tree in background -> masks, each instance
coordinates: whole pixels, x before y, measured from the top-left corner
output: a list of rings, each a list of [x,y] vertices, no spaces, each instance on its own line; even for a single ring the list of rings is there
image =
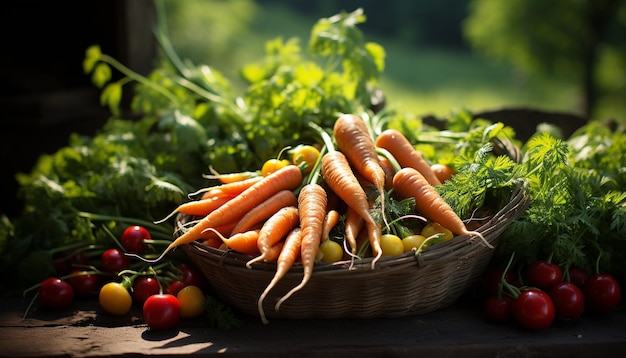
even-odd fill
[[[594,118],[598,104],[602,101],[618,100],[622,102],[626,96],[626,0],[580,0],[558,1],[528,0],[472,0],[469,7],[469,14],[464,23],[464,33],[473,49],[484,55],[495,59],[507,61],[527,74],[545,73],[569,77],[580,85],[582,98],[581,112],[589,118]]]
[[[410,46],[426,45],[443,48],[466,49],[461,27],[461,22],[467,15],[467,5],[470,0],[451,0],[429,1],[399,0],[389,1],[359,0],[255,0],[259,4],[277,4],[290,7],[302,14],[310,15],[315,18],[327,16],[343,11],[353,11],[357,8],[363,8],[368,21],[360,26],[365,32],[395,39],[404,42]]]

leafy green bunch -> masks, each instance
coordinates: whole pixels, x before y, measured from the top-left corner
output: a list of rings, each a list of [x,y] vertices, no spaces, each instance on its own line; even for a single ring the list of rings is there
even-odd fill
[[[613,132],[599,124],[592,122],[582,128],[565,142],[546,133],[537,134],[526,143],[524,149],[525,155],[523,164],[527,171],[528,190],[532,202],[522,218],[513,223],[503,238],[498,248],[498,256],[507,257],[514,252],[518,260],[523,264],[539,258],[548,259],[566,269],[571,266],[577,266],[591,272],[607,272],[622,278],[626,277],[623,263],[626,258],[626,202],[624,162],[623,157],[626,146],[626,136],[620,132]]]
[[[328,18],[322,18],[313,26],[307,53],[301,49],[298,38],[271,40],[266,45],[266,56],[261,61],[244,66],[240,73],[249,85],[242,95],[234,95],[228,81],[218,72],[206,65],[197,65],[179,58],[169,40],[164,20],[159,21],[155,33],[165,56],[161,65],[146,78],[130,70],[92,45],[88,50],[84,64],[85,72],[91,73],[94,84],[103,89],[101,99],[114,113],[118,113],[122,94],[122,87],[131,82],[137,82],[132,107],[135,111],[160,118],[159,124],[170,127],[180,140],[175,144],[195,147],[196,151],[205,153],[203,160],[218,171],[227,172],[259,169],[264,161],[276,156],[284,147],[316,142],[316,135],[309,130],[307,122],[312,121],[326,128],[331,128],[338,114],[362,112],[369,107],[372,93],[384,68],[385,51],[380,45],[366,41],[357,26],[366,20],[361,8],[349,13],[344,12]],[[124,77],[114,81],[112,68],[117,69]]]
[[[146,118],[139,121],[110,120],[100,132],[92,137],[72,135],[67,146],[52,154],[41,155],[30,173],[18,173],[19,194],[24,204],[24,212],[12,221],[3,221],[1,261],[0,270],[17,278],[5,284],[31,285],[54,273],[52,262],[55,254],[72,247],[94,245],[115,246],[113,241],[103,227],[119,235],[127,225],[142,225],[150,228],[153,236],[171,240],[172,225],[155,226],[151,223],[167,214],[175,203],[182,203],[186,198],[187,193],[195,187],[183,174],[185,170],[181,163],[192,163],[190,159],[176,156],[181,152],[160,150],[170,145],[170,133],[153,129],[154,120]]]

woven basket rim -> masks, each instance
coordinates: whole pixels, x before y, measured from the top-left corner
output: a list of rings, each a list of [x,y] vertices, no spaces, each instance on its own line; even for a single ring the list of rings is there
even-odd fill
[[[393,256],[381,256],[375,265],[373,269],[384,269],[416,260],[419,266],[423,266],[438,260],[446,260],[450,254],[465,254],[475,248],[481,246],[486,247],[485,243],[477,236],[457,235],[451,239],[428,247],[417,253],[409,252]],[[489,243],[495,246],[500,235],[491,235],[498,227],[516,219],[526,208],[528,203],[528,198],[523,184],[519,183],[512,190],[511,199],[486,222],[477,229]],[[223,250],[211,247],[198,242],[194,242],[184,245],[200,254],[219,261],[224,265],[243,267],[253,257],[233,250]],[[329,272],[336,272],[341,270],[360,271],[371,271],[374,257],[357,258],[351,266],[350,261],[341,261],[337,263],[326,263],[316,262],[314,273]],[[256,262],[251,265],[252,269],[259,270],[265,270],[273,274],[276,269],[276,262]],[[303,268],[301,262],[295,262],[288,272],[302,272]],[[188,215],[178,214],[176,218],[177,227],[189,219]]]

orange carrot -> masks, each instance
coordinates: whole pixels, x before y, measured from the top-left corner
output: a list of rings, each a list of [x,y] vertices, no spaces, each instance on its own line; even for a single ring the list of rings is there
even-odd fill
[[[228,202],[212,212],[201,220],[171,243],[167,247],[157,259],[149,260],[134,254],[127,254],[130,256],[137,257],[147,262],[157,262],[163,258],[166,253],[180,245],[192,242],[199,238],[200,234],[206,229],[210,227],[215,228],[241,218],[249,211],[261,203],[268,198],[282,190],[292,190],[298,187],[302,183],[303,177],[301,169],[294,165],[289,165],[263,178],[259,181]]]
[[[233,197],[238,195],[242,193],[242,192],[263,179],[263,177],[259,176],[255,176],[242,180],[222,184],[215,186],[202,189],[188,195],[192,196],[200,193],[204,193],[202,197],[223,196],[228,196]]]
[[[393,177],[395,174],[396,170],[392,164],[389,159],[379,155],[379,160],[382,168],[385,173],[385,189],[388,190],[392,188],[393,184]]]
[[[375,186],[380,196],[382,215],[383,220],[386,222],[384,213],[385,203],[385,192],[386,174],[381,165],[374,141],[371,136],[366,124],[360,117],[350,114],[344,114],[339,117],[334,124],[333,133],[339,151],[343,152],[354,169]]]
[[[259,176],[236,182],[204,188],[188,195],[190,198],[202,193],[200,199],[182,204],[161,220],[155,221],[156,224],[164,222],[173,216],[178,213],[183,213],[194,216],[205,216],[213,210],[220,206],[241,193],[262,179],[263,178]]]
[[[264,262],[275,262],[281,253],[285,243],[285,240],[280,240],[275,244],[270,247],[265,253],[265,257]]]
[[[249,230],[251,227],[268,219],[272,215],[284,207],[293,206],[297,206],[297,199],[294,193],[290,190],[281,190],[245,214],[233,229],[231,235]]]
[[[246,171],[231,173],[222,174],[217,171],[212,167],[208,167],[211,173],[210,175],[203,175],[204,178],[211,179],[218,179],[221,183],[225,184],[229,183],[236,182],[260,175],[260,173],[256,172]]]
[[[349,255],[353,257],[356,255],[357,249],[357,241],[356,239],[363,226],[364,220],[355,210],[350,207],[348,207],[346,211],[346,217],[344,222],[345,230],[344,228],[346,239],[349,245],[350,249]]]
[[[199,200],[195,200],[181,204],[174,210],[165,217],[155,222],[155,225],[166,221],[175,215],[179,213],[186,214],[192,216],[206,216],[211,212],[232,199],[234,197],[230,196],[217,195],[212,197],[204,197]]]
[[[205,188],[188,195],[191,199],[192,198],[197,196],[197,194],[202,193],[198,200],[203,200],[213,198],[232,198],[237,195],[239,194],[235,193],[230,193],[223,191],[218,188]]]
[[[255,229],[233,235],[227,238],[216,230],[212,228],[207,228],[206,230],[214,232],[228,247],[236,251],[241,253],[255,256],[260,254],[257,243],[260,229]]]
[[[463,222],[453,210],[438,193],[432,185],[430,185],[423,175],[416,169],[407,167],[402,169],[395,174],[393,182],[395,191],[402,197],[407,198],[411,197],[415,199],[416,209],[423,215],[429,219],[442,225],[450,230],[457,235],[479,236],[489,248],[494,248],[478,231],[469,231]]]
[[[268,218],[261,228],[259,235],[257,244],[260,254],[246,263],[246,267],[250,268],[253,263],[261,261],[271,261],[270,252],[271,248],[284,238],[292,229],[298,225],[299,221],[299,210],[294,206],[289,206],[281,209]]]
[[[376,139],[376,146],[386,149],[397,161],[402,167],[410,167],[415,169],[421,173],[432,186],[440,185],[441,183],[431,168],[429,164],[404,135],[400,132],[394,129],[387,129],[380,134]]]
[[[367,196],[363,188],[354,174],[351,170],[349,163],[343,153],[338,151],[331,151],[323,156],[321,170],[325,181],[339,197],[361,217],[365,221],[369,234],[370,241],[375,257],[371,264],[373,269],[375,264],[382,254],[382,250],[380,246],[380,240],[382,233],[382,228],[374,219],[371,215]]]
[[[223,243],[223,241],[218,237],[214,237],[210,238],[201,240],[198,241],[200,242],[208,247],[217,248],[219,248]]]
[[[360,216],[361,216],[366,224],[370,243],[375,256],[370,266],[374,269],[376,262],[382,255],[382,250],[380,244],[382,233],[381,225],[374,220],[370,213],[370,206],[367,195],[351,168],[347,158],[341,151],[336,150],[333,146],[332,139],[328,133],[320,127],[312,123],[308,124],[319,133],[328,152],[321,157],[321,174],[330,189]]]
[[[367,232],[367,230],[361,230],[363,231],[359,232],[356,238],[357,246],[357,257],[369,257],[373,255],[371,248],[371,245],[369,245],[369,240]]]
[[[322,237],[322,228],[326,214],[327,202],[327,195],[325,189],[317,183],[309,183],[302,187],[298,196],[298,207],[300,214],[300,226],[302,233],[301,252],[300,257],[303,268],[303,277],[301,282],[293,288],[276,303],[275,309],[278,311],[281,304],[293,294],[303,288],[309,281],[312,276],[314,267]]]
[[[275,274],[272,279],[259,298],[258,303],[258,308],[261,319],[264,324],[268,324],[263,308],[263,301],[267,295],[286,274],[300,256],[302,236],[300,227],[295,227],[286,237],[281,251],[277,259],[276,270]]]
[[[323,225],[322,234],[322,241],[329,239],[329,236],[330,232],[337,224],[339,222],[340,216],[339,212],[335,210],[329,210],[326,214]]]
[[[216,233],[216,232],[221,234],[223,235],[227,235],[230,233],[237,223],[237,221],[232,221],[232,222],[213,228],[212,227],[213,231],[205,230],[200,233],[197,239],[200,240],[210,240],[216,238],[217,238],[221,241]]]
[[[442,163],[435,163],[431,165],[431,168],[441,183],[443,183],[448,180],[455,174],[456,174],[456,170],[450,165],[449,165]]]
[[[186,214],[192,216],[205,216],[222,205],[229,201],[233,197],[219,196],[213,197],[197,200],[192,201],[179,205],[176,211],[179,213]]]

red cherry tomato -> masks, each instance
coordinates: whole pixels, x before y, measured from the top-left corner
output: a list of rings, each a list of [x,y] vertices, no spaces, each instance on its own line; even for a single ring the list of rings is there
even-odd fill
[[[585,282],[588,277],[588,275],[586,271],[580,268],[571,266],[573,267],[570,267],[568,271],[569,271],[570,282],[576,285],[581,289],[585,288],[584,287]]]
[[[148,297],[143,306],[143,316],[144,320],[148,325],[151,330],[164,330],[174,328],[179,322],[181,315],[181,306],[176,296],[169,294],[157,294]]]
[[[550,290],[552,286],[561,281],[563,276],[561,268],[556,264],[543,260],[536,260],[530,264],[526,270],[526,283],[530,286],[546,291]]]
[[[166,288],[167,293],[171,294],[175,296],[177,295],[182,288],[186,287],[186,286],[182,281],[178,280],[175,280],[170,283],[170,285]]]
[[[570,282],[559,282],[551,288],[549,294],[554,304],[557,318],[567,320],[573,320],[581,317],[585,309],[585,297],[582,290],[576,285]]]
[[[64,276],[70,273],[75,265],[90,265],[89,259],[85,251],[81,249],[77,250],[71,250],[58,253],[53,256],[52,264],[57,275]]]
[[[202,272],[198,269],[190,264],[183,263],[175,266],[181,271],[181,276],[180,281],[186,286],[192,285],[196,286],[204,291],[208,285],[206,278]]]
[[[100,276],[96,274],[88,273],[87,272],[78,269],[71,271],[71,274],[76,276],[71,276],[68,280],[74,290],[76,297],[83,298],[93,297],[97,296],[100,290],[101,282]]]
[[[504,268],[500,267],[490,267],[485,273],[483,277],[484,287],[484,293],[487,297],[490,296],[497,295],[498,291],[498,286],[502,278],[504,272]],[[514,286],[518,287],[520,286],[519,279],[517,278],[515,273],[511,271],[507,271],[505,277],[505,281]]]
[[[40,304],[44,307],[55,309],[61,309],[69,307],[74,302],[74,291],[71,285],[65,281],[55,277],[51,277],[44,280],[39,287],[37,298]]]
[[[149,297],[160,292],[160,285],[157,279],[153,277],[145,276],[141,276],[134,280],[133,285],[133,298],[135,302],[141,306],[144,304],[148,297]]]
[[[122,245],[126,251],[131,253],[142,254],[145,250],[145,246],[144,240],[151,240],[151,235],[147,229],[138,225],[127,227],[122,234],[120,241]]]
[[[586,280],[583,291],[589,308],[595,312],[602,313],[607,313],[612,311],[619,305],[621,298],[621,289],[619,284],[613,276],[608,274],[592,274]]]
[[[512,306],[512,314],[516,321],[522,326],[531,330],[541,330],[546,329],[551,326],[555,318],[555,307],[549,295],[544,291],[536,289],[523,290],[513,301]]]
[[[112,273],[117,273],[130,267],[130,261],[128,257],[120,250],[114,248],[104,251],[101,257],[101,268],[105,271]]]
[[[512,303],[513,299],[507,295],[502,295],[499,297],[495,295],[489,295],[485,301],[484,306],[484,313],[487,320],[492,323],[504,323],[509,321],[512,315]]]

